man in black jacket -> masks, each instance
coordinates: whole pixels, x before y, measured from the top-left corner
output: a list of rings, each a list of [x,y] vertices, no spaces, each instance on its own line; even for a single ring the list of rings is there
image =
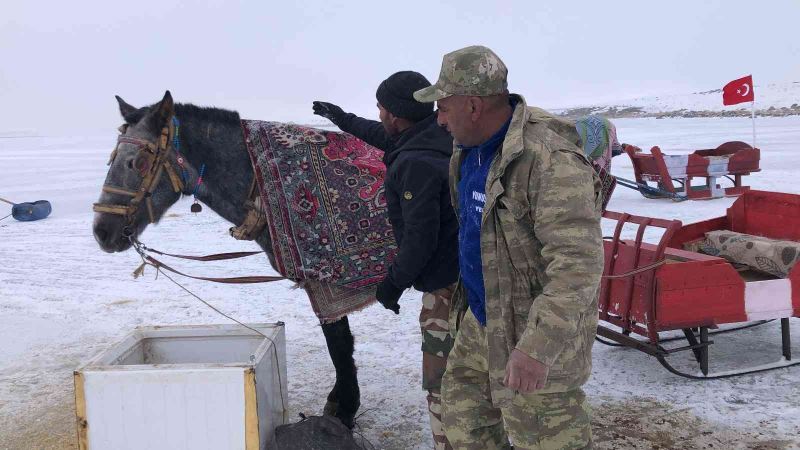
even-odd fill
[[[440,384],[453,339],[448,330],[449,300],[458,276],[458,224],[450,201],[448,180],[449,162],[453,147],[452,138],[446,130],[438,126],[432,103],[420,103],[413,99],[413,92],[431,85],[425,77],[416,72],[405,71],[394,74],[381,83],[376,92],[380,122],[357,117],[330,103],[314,102],[314,113],[329,119],[341,129],[384,151],[384,160],[387,170],[384,184],[389,217],[399,249],[385,278],[377,287],[376,298],[385,307],[399,314],[398,301],[403,291],[412,286],[423,294],[420,322],[423,339],[423,388],[427,390],[431,425],[436,449],[450,449],[440,423]]]

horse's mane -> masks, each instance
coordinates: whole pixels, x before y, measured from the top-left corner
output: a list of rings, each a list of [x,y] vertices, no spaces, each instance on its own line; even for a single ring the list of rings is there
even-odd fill
[[[175,105],[175,113],[180,120],[193,119],[204,121],[211,121],[221,123],[226,123],[237,126],[240,122],[240,117],[238,112],[212,107],[202,107],[191,104],[181,104],[179,103]]]

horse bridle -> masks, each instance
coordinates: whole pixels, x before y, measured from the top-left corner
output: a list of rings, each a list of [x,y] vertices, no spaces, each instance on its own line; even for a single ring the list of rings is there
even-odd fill
[[[173,149],[173,140],[175,136],[175,121],[171,117],[162,129],[159,139],[155,143],[149,140],[126,136],[127,124],[121,126],[119,130],[121,133],[117,140],[117,144],[111,154],[108,165],[113,163],[117,155],[120,144],[126,143],[136,145],[139,150],[134,161],[142,161],[142,167],[136,167],[141,177],[141,182],[137,190],[131,190],[107,184],[103,184],[102,191],[108,193],[131,197],[128,205],[122,204],[94,203],[93,212],[111,214],[123,216],[127,220],[123,233],[132,234],[134,217],[142,203],[146,205],[149,217],[149,224],[156,221],[152,203],[152,196],[165,170],[170,179],[174,192],[180,194],[184,188],[184,180],[181,179],[170,161],[169,156]]]

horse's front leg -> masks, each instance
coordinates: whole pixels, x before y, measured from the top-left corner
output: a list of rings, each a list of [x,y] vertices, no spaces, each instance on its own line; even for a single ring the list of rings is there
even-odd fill
[[[354,350],[354,339],[350,329],[347,316],[335,322],[324,324],[322,326],[330,356],[336,371],[336,382],[328,397],[324,412],[338,418],[349,428],[353,428],[355,415],[360,406],[360,391],[358,386],[357,371],[353,358]]]

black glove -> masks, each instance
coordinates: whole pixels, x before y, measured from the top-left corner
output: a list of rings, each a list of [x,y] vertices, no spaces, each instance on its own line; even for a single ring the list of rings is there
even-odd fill
[[[397,314],[399,314],[400,307],[398,301],[404,289],[397,288],[386,278],[378,284],[375,295],[377,299],[385,308],[390,310]]]
[[[331,103],[324,102],[318,101],[313,101],[313,114],[321,116],[327,119],[336,124],[338,120],[344,116],[345,112],[338,106]]]

